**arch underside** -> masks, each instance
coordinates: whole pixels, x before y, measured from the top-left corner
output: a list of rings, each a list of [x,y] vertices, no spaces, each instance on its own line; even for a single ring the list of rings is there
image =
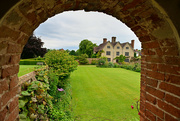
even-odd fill
[[[2,99],[0,107],[0,113],[17,98],[18,90],[18,80],[17,75],[19,67],[20,56],[23,48],[26,43],[28,38],[38,26],[49,18],[64,11],[75,10],[96,11],[105,13],[114,17],[126,24],[137,36],[141,42],[143,54],[141,62],[141,99],[140,114],[141,120],[147,119],[152,120],[156,119],[167,120],[171,119],[178,120],[180,117],[180,108],[179,103],[174,102],[173,100],[180,101],[179,83],[180,77],[179,75],[180,71],[180,58],[179,53],[180,45],[180,41],[178,33],[170,19],[163,9],[153,0],[32,0],[34,1],[28,0],[24,1],[21,1],[11,8],[7,14],[0,20],[0,77],[1,75],[0,83],[4,83],[10,88],[3,88],[0,91],[0,98]],[[7,120],[13,113],[17,118],[18,110],[17,112],[18,105],[16,105],[11,112],[7,111],[3,120]],[[11,86],[12,79],[14,86]],[[14,93],[10,97],[10,93]],[[173,110],[169,110],[170,107]]]

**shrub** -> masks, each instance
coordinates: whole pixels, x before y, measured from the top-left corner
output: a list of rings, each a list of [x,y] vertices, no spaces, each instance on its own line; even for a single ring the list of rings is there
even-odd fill
[[[52,103],[51,101],[52,97],[47,93],[48,88],[49,90],[48,77],[46,76],[47,72],[47,71],[42,70],[38,69],[36,79],[38,80],[36,81],[30,82],[26,82],[23,87],[21,94],[19,98],[19,107],[20,111],[19,114],[20,120],[24,120],[28,121],[33,120],[47,120],[48,118],[47,112],[51,107],[52,106],[51,103]]]
[[[27,59],[28,60],[24,59],[22,61],[21,59],[19,65],[37,65],[37,62],[43,62],[43,64],[45,64],[43,60],[39,60]]]
[[[96,60],[92,60],[91,65],[96,65],[98,61]]]
[[[121,66],[119,64],[115,63],[114,66],[114,68],[119,68]]]
[[[107,63],[107,57],[100,57],[100,58],[97,63],[97,67],[102,67],[107,65],[106,61]]]
[[[83,65],[89,64],[87,63],[90,61],[87,60],[88,56],[87,54],[81,54],[78,59],[80,64]]]
[[[52,50],[45,54],[45,63],[50,67],[48,68],[53,69],[53,71],[59,78],[59,80],[62,80],[68,77],[69,77],[70,73],[74,71],[77,68],[78,62],[74,60],[74,57],[70,55],[65,51],[61,50],[62,51],[56,50]]]
[[[109,62],[108,67],[113,68],[114,66],[113,62]]]

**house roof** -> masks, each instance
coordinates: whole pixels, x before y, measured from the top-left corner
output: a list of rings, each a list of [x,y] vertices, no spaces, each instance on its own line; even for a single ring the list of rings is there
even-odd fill
[[[107,43],[110,43],[113,47],[118,43],[122,46],[123,49],[125,45],[128,44],[132,47],[132,45],[130,43],[126,42],[126,43],[115,42],[113,43],[108,41],[108,42],[103,43],[98,46],[99,47],[94,47],[94,52],[99,52],[97,51],[103,50],[103,49]]]

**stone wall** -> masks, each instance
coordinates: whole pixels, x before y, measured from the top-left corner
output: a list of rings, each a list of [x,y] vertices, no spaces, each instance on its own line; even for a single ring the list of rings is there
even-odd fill
[[[17,74],[19,70],[19,66],[20,56],[23,48],[26,43],[28,38],[37,27],[43,22],[54,15],[65,11],[72,10],[98,11],[111,15],[124,23],[134,32],[142,43],[142,50],[144,54],[141,60],[141,64],[142,68],[141,75],[140,117],[141,121],[148,120],[157,121],[155,120],[178,121],[180,117],[180,76],[180,39],[178,33],[171,20],[164,10],[153,0],[45,0],[29,0],[23,1],[21,0],[8,11],[0,20],[0,121],[11,121],[18,120],[18,110],[19,112],[18,103],[18,79]]]

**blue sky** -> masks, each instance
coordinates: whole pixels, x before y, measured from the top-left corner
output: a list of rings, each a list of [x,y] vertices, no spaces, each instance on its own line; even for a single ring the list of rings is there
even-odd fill
[[[110,41],[112,36],[115,36],[117,41],[121,42],[119,43],[130,42],[134,39],[135,41],[135,49],[141,49],[141,44],[136,36],[133,31],[120,21],[113,17],[103,13],[97,12],[71,11],[67,11],[69,12],[64,12],[55,16],[51,18],[50,18],[39,26],[34,32],[36,36],[41,38],[44,43],[44,47],[51,49],[62,49],[60,48],[72,50],[77,50],[79,44],[82,40],[87,39],[98,45],[102,43],[103,39],[103,38],[107,38],[109,42]]]

